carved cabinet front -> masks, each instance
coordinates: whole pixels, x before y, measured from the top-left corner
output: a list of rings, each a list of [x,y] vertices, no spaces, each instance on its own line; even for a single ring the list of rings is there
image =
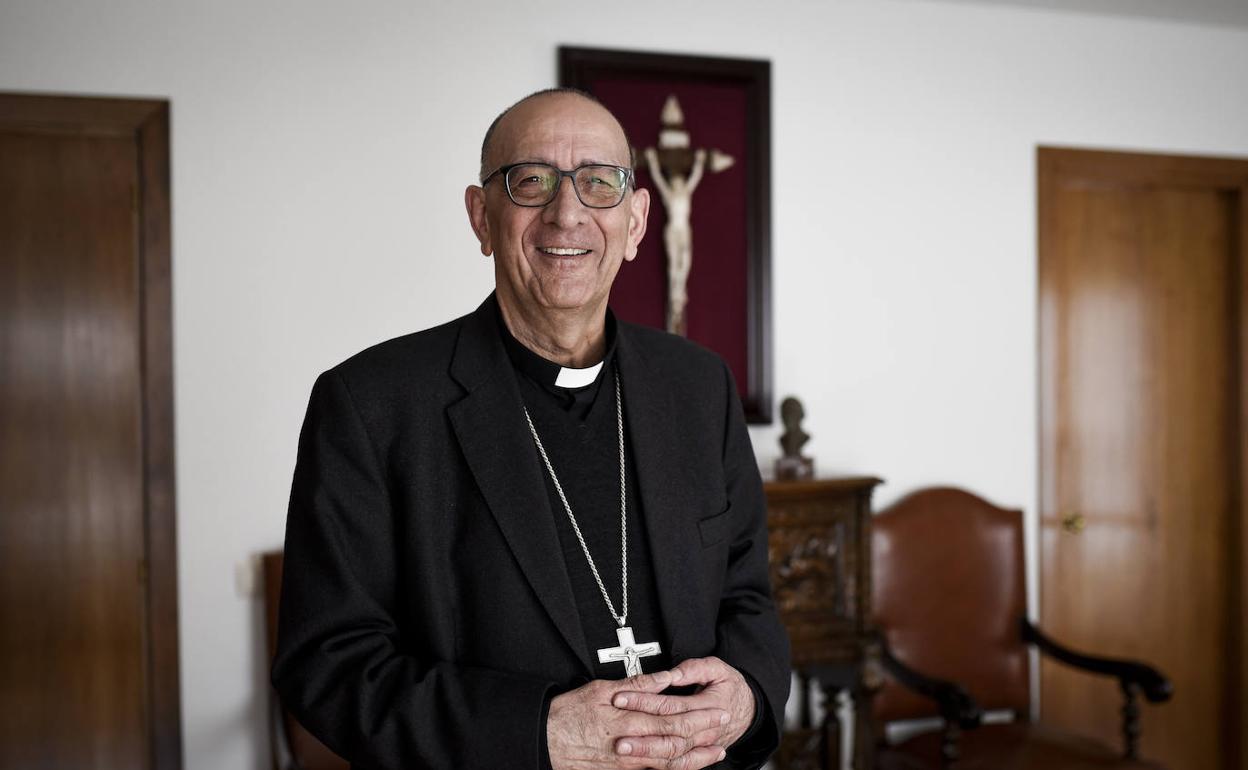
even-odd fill
[[[872,491],[881,481],[870,476],[799,481],[772,481],[764,485],[768,502],[769,552],[773,596],[790,637],[793,663],[797,678],[798,725],[789,729],[772,764],[780,770],[840,768],[841,738],[836,699],[827,696],[839,691],[848,692],[856,715],[855,726],[866,727],[869,704],[863,693],[863,678],[871,648],[870,599],[871,593],[870,524]],[[863,740],[854,740],[854,767],[870,768],[870,737],[863,735]],[[815,699],[822,699],[824,718],[816,720]]]

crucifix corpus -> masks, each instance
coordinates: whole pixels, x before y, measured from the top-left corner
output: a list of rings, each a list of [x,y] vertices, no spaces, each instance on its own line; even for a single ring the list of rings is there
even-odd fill
[[[631,677],[642,673],[640,658],[660,654],[660,646],[658,642],[636,644],[631,627],[620,627],[616,629],[619,646],[612,648],[605,648],[597,650],[600,664],[616,661],[625,663],[626,676]]]
[[[687,282],[692,263],[692,236],[690,219],[693,194],[708,167],[713,174],[733,166],[733,157],[716,149],[692,148],[689,131],[684,126],[683,112],[675,95],[669,95],[662,110],[658,148],[646,147],[643,152],[649,172],[662,199],[667,219],[664,229],[664,241],[667,258],[668,296],[666,315],[667,331],[684,336],[686,333]]]

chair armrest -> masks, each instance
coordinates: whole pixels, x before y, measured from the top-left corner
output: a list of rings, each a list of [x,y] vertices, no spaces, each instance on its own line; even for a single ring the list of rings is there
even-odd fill
[[[269,693],[269,703],[270,731],[273,765],[274,770],[304,770],[294,756],[290,746],[288,733],[286,727],[283,709],[276,691],[270,688]]]
[[[1042,653],[1070,666],[1091,672],[1118,678],[1124,688],[1135,684],[1150,702],[1164,702],[1171,697],[1173,690],[1171,682],[1158,670],[1142,662],[1094,656],[1074,651],[1050,638],[1024,617],[1021,621],[1021,633],[1024,641],[1035,645]]]
[[[882,665],[897,681],[907,688],[936,702],[941,716],[947,724],[956,725],[963,729],[971,729],[979,726],[983,714],[982,710],[966,690],[954,682],[929,676],[909,666],[895,657],[881,634],[878,638]]]

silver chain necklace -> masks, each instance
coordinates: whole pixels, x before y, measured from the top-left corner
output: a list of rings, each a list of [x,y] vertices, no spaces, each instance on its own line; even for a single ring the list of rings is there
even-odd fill
[[[626,489],[625,452],[620,383],[618,369],[614,376],[620,477],[620,507],[622,611],[618,614],[593,559],[581,530],[528,411],[524,408],[525,418],[540,455],[548,472],[595,580],[612,617],[619,624],[616,631],[619,646],[597,650],[600,662],[618,661],[625,663],[627,677],[642,673],[639,658],[660,654],[660,648],[657,642],[638,644],[634,641],[632,629],[627,626],[628,606],[627,512]]]

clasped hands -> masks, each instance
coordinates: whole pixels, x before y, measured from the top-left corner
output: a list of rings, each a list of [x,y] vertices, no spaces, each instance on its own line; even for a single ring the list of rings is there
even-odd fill
[[[727,749],[743,735],[753,721],[755,706],[752,690],[740,672],[716,657],[687,659],[673,669],[616,681],[596,680],[552,699],[547,722],[547,744],[553,770],[699,770],[723,759]],[[671,686],[695,685],[698,689],[691,695],[662,695],[662,691]]]

